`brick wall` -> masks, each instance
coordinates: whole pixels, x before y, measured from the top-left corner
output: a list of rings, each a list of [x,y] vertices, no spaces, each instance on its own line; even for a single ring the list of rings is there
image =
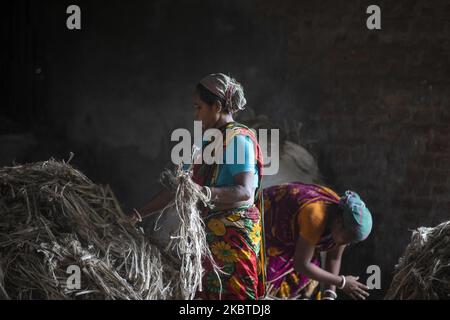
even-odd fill
[[[369,240],[348,251],[344,267],[346,271],[364,275],[366,266],[372,263],[381,266],[383,290],[374,295],[380,297],[390,282],[393,266],[409,240],[411,228],[434,225],[450,218],[450,107],[448,99],[450,79],[450,3],[443,1],[424,2],[420,1],[342,1],[338,3],[329,1],[289,1],[275,6],[268,1],[260,2],[261,21],[283,21],[288,38],[288,56],[290,68],[286,76],[286,81],[298,82],[299,88],[310,79],[310,85],[318,90],[320,98],[301,106],[306,112],[301,113],[304,124],[303,134],[306,141],[310,139],[318,142],[309,146],[319,158],[319,164],[329,183],[339,191],[354,189],[365,199],[374,216],[374,230]],[[366,29],[366,7],[371,4],[379,4],[382,14],[382,29],[374,31]],[[295,107],[291,107],[291,115],[299,114]]]

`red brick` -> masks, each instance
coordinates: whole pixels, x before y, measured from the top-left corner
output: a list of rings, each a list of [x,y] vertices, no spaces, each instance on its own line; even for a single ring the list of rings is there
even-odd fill
[[[411,169],[408,169],[407,174],[408,183],[410,184],[413,183],[424,183],[428,174],[428,170],[419,168],[415,168]]]
[[[422,164],[423,164],[424,167],[429,168],[434,168],[435,166],[435,162],[439,159],[439,155],[441,154],[430,153],[426,153],[418,158],[417,161]]]
[[[433,128],[433,132],[435,136],[440,137],[440,138],[445,140],[450,141],[450,126],[436,126]]]
[[[410,194],[410,195],[426,197],[430,196],[431,194],[432,187],[429,185],[425,183],[421,183],[423,184],[417,184],[413,186],[409,186],[407,189],[406,194]]]
[[[389,94],[383,98],[384,103],[390,106],[394,106],[403,105],[406,103],[406,99],[404,95],[398,94]]]
[[[409,121],[411,117],[411,113],[409,108],[408,107],[403,105],[404,106],[391,106],[391,107],[387,114],[388,114],[388,118],[392,121],[399,122]]]
[[[436,124],[441,124],[448,125],[450,122],[450,111],[446,109],[442,108],[443,109],[437,110],[435,112],[435,118]]]
[[[404,130],[405,129],[411,132],[412,132],[417,135],[427,136],[431,136],[434,130],[434,127],[429,124],[425,125],[426,124],[422,124],[416,123],[418,124],[408,124],[404,126]]]
[[[437,210],[444,212],[450,212],[450,201],[438,201],[436,205]],[[447,218],[446,220],[448,220]]]
[[[450,167],[450,155],[448,156],[441,156],[436,158],[434,162],[434,167],[437,169],[449,169]]]
[[[430,110],[425,107],[423,108],[425,109],[419,110],[417,111],[412,114],[411,122],[416,123],[422,124],[427,123],[433,124],[435,122],[435,118],[434,111],[432,110]]]
[[[446,194],[450,194],[450,189],[448,185],[437,185],[439,186],[434,186],[432,190],[432,193],[437,195]]]
[[[450,152],[450,139],[446,138],[438,137],[434,137],[427,145],[427,151],[432,152],[445,153]]]
[[[426,177],[426,181],[429,183],[438,184],[442,184],[446,183],[449,174],[449,170],[436,170],[436,169],[429,172]]]
[[[426,198],[414,197],[416,198],[409,198],[401,200],[400,201],[401,206],[407,210],[421,210],[425,211],[431,209],[433,205],[433,201],[430,200]]]

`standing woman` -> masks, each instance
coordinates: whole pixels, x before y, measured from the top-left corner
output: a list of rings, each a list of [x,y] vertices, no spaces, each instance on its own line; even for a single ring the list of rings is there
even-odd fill
[[[348,190],[341,198],[331,189],[318,185],[293,182],[264,189],[264,199],[267,258],[267,290],[269,295],[281,298],[311,298],[319,282],[327,286],[322,298],[329,299],[337,299],[336,288],[341,289],[354,299],[365,299],[368,295],[366,286],[359,282],[357,277],[339,275],[342,255],[345,248],[348,244],[365,240],[370,233],[372,226],[372,220],[371,213],[357,194]],[[327,251],[327,257],[324,267],[320,263],[319,252]]]
[[[206,226],[207,240],[215,262],[224,272],[218,276],[209,264],[205,263],[204,292],[199,292],[198,297],[204,299],[257,299],[265,295],[264,249],[262,242],[262,192],[261,188],[262,170],[262,154],[254,133],[247,127],[234,121],[233,115],[244,108],[246,104],[243,88],[235,79],[220,73],[207,76],[197,84],[194,96],[195,119],[201,121],[203,130],[215,128],[221,131],[224,138],[223,145],[223,164],[193,164],[193,181],[203,187],[204,192],[211,195],[214,208],[203,212],[203,218]],[[145,206],[137,211],[144,217],[162,209],[173,199],[173,195],[164,190],[157,195]],[[203,148],[212,142],[203,141]]]

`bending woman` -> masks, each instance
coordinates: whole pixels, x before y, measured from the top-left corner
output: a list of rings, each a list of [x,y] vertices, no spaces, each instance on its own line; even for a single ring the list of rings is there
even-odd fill
[[[342,253],[348,244],[362,241],[368,237],[372,227],[372,218],[370,212],[357,194],[349,190],[341,197],[328,188],[313,184],[289,183],[264,189],[265,229],[267,252],[267,275],[268,293],[273,296],[281,298],[311,298],[319,282],[326,285],[323,298],[328,299],[337,299],[336,288],[340,288],[354,299],[365,299],[368,295],[368,288],[352,276],[339,276]],[[327,252],[327,258],[325,266],[321,267],[319,254],[322,250]]]
[[[204,291],[197,296],[204,299],[257,299],[264,295],[264,259],[262,241],[262,220],[258,203],[262,203],[261,198],[262,154],[254,134],[250,129],[234,121],[233,114],[244,109],[246,102],[242,86],[235,80],[223,74],[211,74],[197,84],[194,96],[194,104],[196,120],[202,121],[202,130],[214,128],[219,129],[224,137],[223,146],[223,164],[193,164],[193,180],[203,188],[205,193],[210,193],[214,206],[213,211],[202,212],[207,229],[207,240],[216,263],[227,274],[221,274],[219,278],[209,264],[205,263]],[[161,210],[173,200],[173,195],[164,189],[138,212],[144,217]],[[203,141],[203,148],[213,142]]]

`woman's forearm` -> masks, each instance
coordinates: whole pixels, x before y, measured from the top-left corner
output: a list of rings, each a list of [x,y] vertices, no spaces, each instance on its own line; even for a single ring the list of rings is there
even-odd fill
[[[230,204],[232,203],[248,201],[252,199],[252,194],[246,187],[239,185],[234,186],[226,187],[212,187],[211,190],[212,198],[215,204]]]
[[[325,265],[325,270],[335,275],[339,275],[340,270],[341,266],[341,258],[334,259],[327,257]],[[336,290],[336,286],[335,285],[327,284],[327,289],[333,290],[334,291]]]
[[[312,263],[307,263],[309,264],[299,267],[296,268],[298,272],[310,278],[322,283],[332,286],[338,286],[342,283],[342,278],[339,276],[335,274],[329,272],[317,266]]]
[[[146,204],[141,208],[136,210],[141,214],[143,218],[150,215],[158,212],[165,208],[174,198],[174,195],[167,190],[168,189],[163,189],[157,194]]]

